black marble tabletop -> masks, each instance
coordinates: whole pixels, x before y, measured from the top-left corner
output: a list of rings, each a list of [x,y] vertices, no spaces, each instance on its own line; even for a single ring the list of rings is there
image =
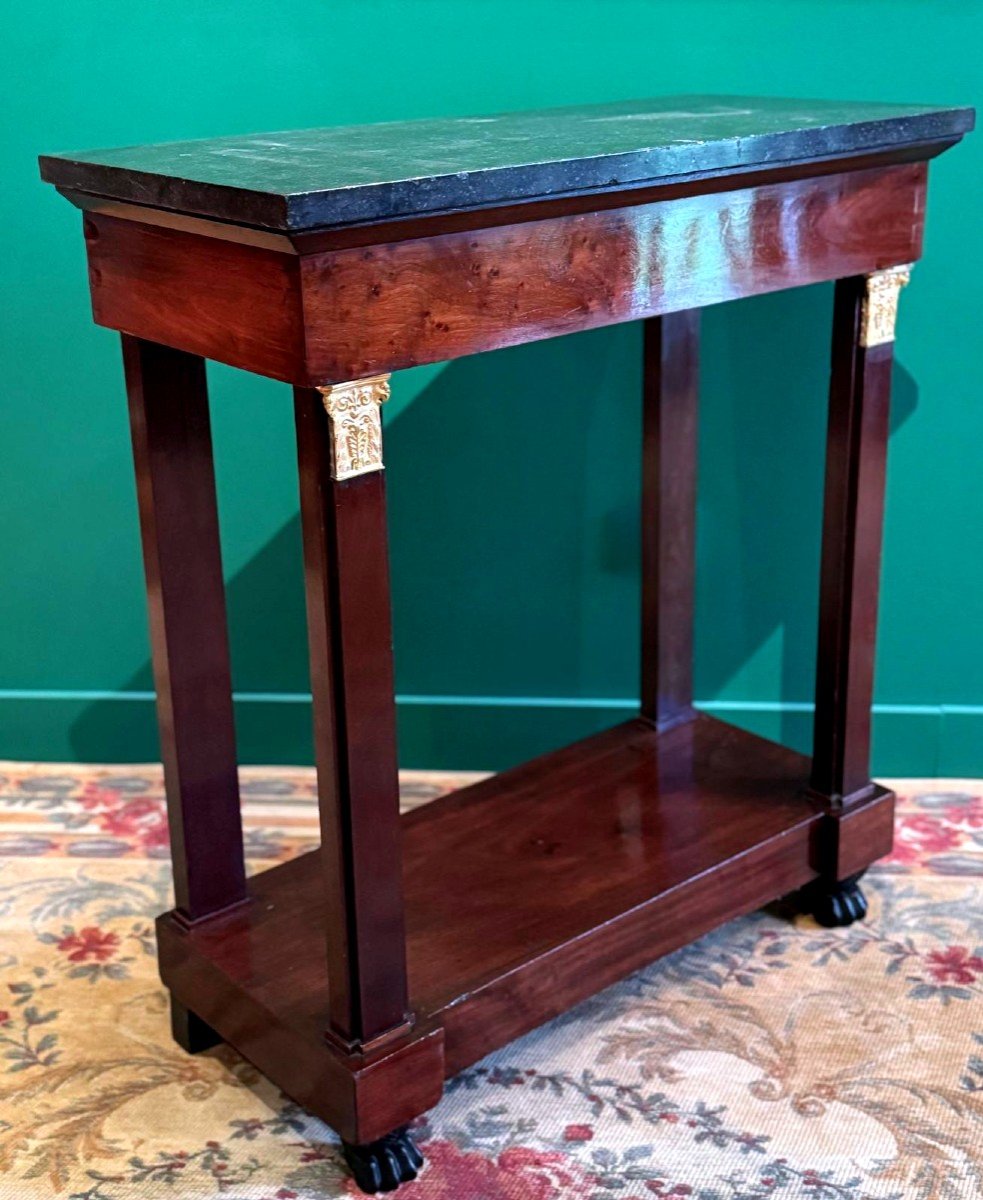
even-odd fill
[[[475,117],[406,121],[237,136],[41,156],[41,177],[59,186],[119,200],[283,231],[296,231],[636,186],[669,178],[824,159],[959,137],[973,127],[974,110],[963,108],[725,96],[684,95],[599,105]]]

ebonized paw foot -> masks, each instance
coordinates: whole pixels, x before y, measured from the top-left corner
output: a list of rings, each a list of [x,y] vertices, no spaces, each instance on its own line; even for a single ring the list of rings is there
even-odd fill
[[[195,1054],[208,1050],[221,1043],[222,1039],[209,1025],[171,996],[170,1002],[172,1034],[176,1042],[188,1053]]]
[[[828,928],[848,926],[865,917],[868,910],[867,901],[859,885],[860,873],[835,883],[818,881],[807,890],[806,908],[820,925]]]
[[[354,1145],[343,1141],[342,1146],[344,1157],[360,1189],[370,1195],[382,1192],[391,1192],[400,1185],[416,1178],[424,1160],[407,1129],[403,1128],[371,1143],[360,1145]]]

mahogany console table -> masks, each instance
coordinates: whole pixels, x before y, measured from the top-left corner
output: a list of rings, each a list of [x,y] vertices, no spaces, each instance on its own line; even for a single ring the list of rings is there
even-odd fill
[[[892,794],[869,780],[869,729],[893,334],[897,296],[921,250],[928,162],[973,127],[969,109],[685,96],[578,109],[270,134],[42,157],[42,175],[82,209],[95,321],[121,331],[136,465],[177,903],[157,924],[161,976],[172,994],[175,1037],[191,1051],[226,1039],[294,1099],[338,1129],[357,1180],[366,1191],[391,1190],[423,1164],[405,1126],[439,1099],[445,1078],[611,982],[732,917],[796,890],[821,923],[847,924],[867,911],[857,878],[892,845]],[[627,320],[644,321],[641,704],[637,718],[458,792],[399,819],[380,402],[396,369]],[[720,301],[835,279],[813,760],[693,710],[691,668],[699,308]],[[225,614],[204,363],[208,357],[294,385],[322,849],[247,880],[244,870]]]

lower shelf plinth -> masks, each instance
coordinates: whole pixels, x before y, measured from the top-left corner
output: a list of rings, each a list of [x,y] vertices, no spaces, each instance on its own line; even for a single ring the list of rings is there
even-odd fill
[[[410,995],[417,1023],[410,1035],[371,1059],[347,1058],[325,1041],[327,995],[320,857],[314,852],[258,875],[250,881],[251,903],[188,930],[165,914],[158,927],[162,979],[178,998],[297,1100],[337,1129],[351,1143],[376,1139],[434,1104],[444,1078],[657,957],[685,945],[729,918],[751,911],[816,879],[822,815],[805,793],[808,759],[705,715],[660,733],[643,720],[631,721],[440,799],[404,817],[404,867]],[[879,788],[840,834],[862,833],[862,846],[851,838],[850,869],[860,869],[890,849],[894,796]]]

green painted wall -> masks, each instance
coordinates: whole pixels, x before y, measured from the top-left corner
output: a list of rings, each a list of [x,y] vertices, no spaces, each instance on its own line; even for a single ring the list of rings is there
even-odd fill
[[[0,514],[0,757],[139,759],[156,755],[136,519],[117,339],[90,324],[78,213],[36,178],[37,152],[279,128],[589,102],[675,91],[713,91],[968,104],[979,101],[982,0],[397,0],[161,1],[152,5],[57,0],[8,12],[2,104],[3,319],[0,323]],[[500,766],[616,718],[636,691],[639,332],[624,326],[397,375],[387,430],[402,753],[406,765]],[[933,166],[926,256],[902,302],[889,485],[875,755],[879,772],[983,774],[983,594],[979,290],[983,269],[983,227],[978,214],[983,138],[976,134]],[[823,287],[711,309],[706,317],[699,549],[698,695],[739,721],[801,746],[807,743],[814,635],[825,367],[831,292]],[[211,375],[242,754],[246,761],[305,760],[310,752],[289,389],[216,366]]]

